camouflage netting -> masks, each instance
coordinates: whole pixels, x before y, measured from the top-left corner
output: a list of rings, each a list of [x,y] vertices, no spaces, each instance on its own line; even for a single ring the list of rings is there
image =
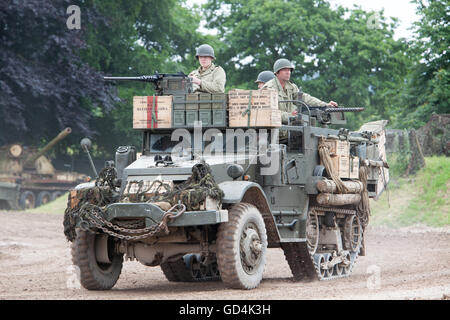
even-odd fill
[[[113,202],[113,191],[107,186],[94,186],[94,187],[77,190],[76,196],[74,198],[69,192],[67,207],[65,211],[63,224],[64,226],[64,233],[68,241],[73,241],[76,235],[75,228],[79,221],[86,221],[87,219],[86,215],[87,211],[82,209],[88,204],[103,207]]]
[[[193,166],[192,171],[192,175],[184,182],[173,187],[156,179],[150,186],[144,190],[142,181],[136,182],[139,186],[135,195],[122,197],[119,201],[136,202],[143,202],[154,203],[160,206],[164,210],[168,210],[160,204],[167,203],[171,206],[178,204],[180,200],[186,206],[186,210],[190,211],[199,209],[201,203],[205,201],[207,197],[211,197],[220,203],[224,195],[222,191],[214,180],[209,166],[204,161]],[[89,223],[88,216],[92,210],[87,210],[95,206],[102,213],[107,205],[116,201],[118,193],[116,191],[115,185],[116,173],[114,168],[104,168],[96,181],[96,186],[77,190],[76,195],[69,194],[67,207],[64,217],[64,233],[69,241],[73,241],[76,235],[75,228],[79,223]],[[152,189],[151,195],[147,192]],[[164,192],[159,192],[159,190],[164,190]]]
[[[139,185],[137,193],[132,197],[127,197],[127,200],[131,202],[145,202],[158,203],[167,202],[172,206],[176,204],[180,201],[185,205],[187,210],[197,210],[200,208],[200,204],[208,197],[216,200],[220,203],[223,197],[223,192],[215,182],[208,164],[202,162],[192,166],[192,175],[184,182],[173,187],[156,179],[148,188],[144,189],[141,181],[135,183]],[[148,194],[150,190],[152,190],[150,197]],[[160,190],[165,190],[162,192],[158,191]]]

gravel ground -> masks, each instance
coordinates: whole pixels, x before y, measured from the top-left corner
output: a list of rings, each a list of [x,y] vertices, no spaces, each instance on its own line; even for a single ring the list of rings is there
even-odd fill
[[[0,299],[134,299],[169,300],[184,299],[190,300],[203,299],[207,300],[250,299],[258,300],[313,299],[448,299],[450,295],[450,229],[411,228],[394,230],[379,228],[368,228],[366,236],[366,257],[359,257],[352,274],[349,278],[326,281],[302,282],[293,282],[291,273],[281,249],[269,249],[267,263],[263,280],[258,288],[250,291],[226,289],[221,282],[191,283],[173,283],[167,281],[159,267],[147,267],[137,262],[125,262],[120,279],[111,291],[90,291],[80,288],[73,271],[70,252],[70,243],[64,238],[62,222],[63,215],[0,211]]]

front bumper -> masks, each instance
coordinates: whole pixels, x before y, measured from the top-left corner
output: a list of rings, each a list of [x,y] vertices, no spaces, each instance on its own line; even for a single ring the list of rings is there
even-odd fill
[[[114,203],[107,206],[106,210],[107,214],[106,219],[110,221],[117,218],[127,219],[140,218],[145,218],[145,226],[148,227],[158,224],[161,220],[164,214],[164,211],[156,205],[149,203]],[[222,223],[228,221],[228,210],[208,210],[206,211],[187,211],[177,218],[173,220],[169,220],[167,225],[170,227],[180,227],[189,226],[208,225]]]

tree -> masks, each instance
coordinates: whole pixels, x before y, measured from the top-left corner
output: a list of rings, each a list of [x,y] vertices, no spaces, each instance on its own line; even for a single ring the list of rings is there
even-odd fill
[[[103,75],[131,75],[150,74],[156,71],[164,72],[181,71],[188,72],[193,69],[196,62],[193,57],[193,52],[203,39],[197,31],[200,20],[199,11],[186,9],[182,0],[159,1],[155,0],[117,1],[86,0],[80,1],[59,0],[42,2],[35,0],[19,1],[0,0],[0,37],[1,41],[0,60],[0,143],[24,142],[28,144],[43,144],[51,139],[67,125],[73,128],[72,134],[58,145],[59,151],[65,153],[68,146],[75,153],[79,152],[79,142],[82,137],[89,136],[94,140],[94,155],[110,157],[118,144],[139,144],[139,133],[132,130],[132,96],[150,94],[153,89],[138,83],[120,84],[119,91],[114,84],[103,81]],[[80,7],[81,19],[81,29],[68,30],[66,23],[70,15],[65,12],[71,4]]]
[[[297,66],[291,80],[302,87],[303,91],[326,101],[334,100],[345,106],[364,106],[368,110],[361,115],[350,115],[350,127],[355,128],[365,119],[371,116],[375,117],[386,116],[386,109],[390,103],[389,98],[403,81],[409,59],[404,54],[406,44],[403,40],[397,41],[393,39],[396,20],[389,24],[382,12],[366,12],[358,8],[350,10],[339,7],[334,11],[325,0],[265,1],[252,0],[244,2],[233,0],[210,0],[205,6],[208,25],[218,29],[225,47],[224,52],[228,82],[228,86],[255,87],[254,82],[258,73],[263,70],[271,69],[275,60],[282,57],[290,59]],[[375,26],[369,23],[373,16],[378,17]]]
[[[94,131],[87,125],[92,113],[89,107],[92,103],[99,104],[107,110],[112,108],[116,99],[114,90],[102,81],[100,72],[96,71],[79,57],[78,51],[87,46],[84,40],[85,28],[69,30],[66,24],[68,17],[66,10],[73,1],[60,0],[43,2],[35,0],[21,1],[0,0],[0,37],[1,41],[0,60],[0,125],[1,129],[0,144],[15,142],[23,142],[37,145],[42,139],[48,141],[66,126],[72,127],[75,136],[83,134],[90,134]],[[83,25],[87,24],[96,25],[101,20],[95,10],[83,13]]]
[[[152,0],[126,1],[127,0],[109,1],[92,0],[84,5],[99,11],[104,18],[104,23],[97,25],[88,26],[87,41],[88,45],[81,53],[84,60],[97,69],[114,76],[133,76],[147,74],[152,74],[156,71],[168,73],[180,71],[187,73],[193,69],[196,62],[193,57],[196,48],[204,38],[197,32],[200,21],[200,16],[196,10],[192,11],[185,7],[183,1],[177,0],[160,1]],[[111,111],[100,109],[91,122],[91,126],[96,129],[95,143],[97,147],[97,153],[111,154],[118,145],[140,145],[140,132],[132,129],[132,101],[134,95],[148,95],[153,93],[153,85],[136,82],[116,82],[120,100]]]
[[[414,24],[414,28],[416,36],[410,43],[409,55],[414,59],[414,63],[409,70],[406,83],[394,110],[397,115],[391,115],[398,127],[410,127],[417,128],[422,126],[429,120],[432,113],[450,113],[450,93],[448,89],[450,85],[450,54],[449,50],[450,44],[450,4],[448,0],[440,0],[426,1],[414,0],[417,7],[417,13],[420,17],[419,21]]]

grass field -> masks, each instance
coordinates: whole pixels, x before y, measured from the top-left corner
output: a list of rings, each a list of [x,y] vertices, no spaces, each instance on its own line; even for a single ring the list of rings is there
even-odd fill
[[[64,213],[65,210],[67,206],[68,194],[68,192],[67,192],[56,199],[46,204],[33,209],[27,210],[27,212],[38,213],[49,213],[51,214]]]
[[[420,171],[415,176],[403,177],[396,176],[396,170],[391,170],[391,179],[388,187],[388,191],[383,193],[378,201],[371,200],[371,208],[372,214],[370,218],[370,224],[376,226],[399,227],[415,225],[424,225],[434,227],[450,226],[450,158],[446,157],[430,157],[426,159],[426,167]],[[67,203],[67,193],[53,201],[43,206],[27,211],[31,212],[56,214],[54,213],[64,213]],[[394,162],[393,164],[394,169],[398,167]]]
[[[425,157],[426,167],[422,169],[414,176],[402,177],[392,176],[389,185],[388,192],[384,192],[378,201],[371,200],[371,208],[372,214],[370,223],[373,225],[381,225],[393,227],[399,227],[415,225],[422,225],[434,227],[439,227],[450,226],[450,158],[446,157]]]

